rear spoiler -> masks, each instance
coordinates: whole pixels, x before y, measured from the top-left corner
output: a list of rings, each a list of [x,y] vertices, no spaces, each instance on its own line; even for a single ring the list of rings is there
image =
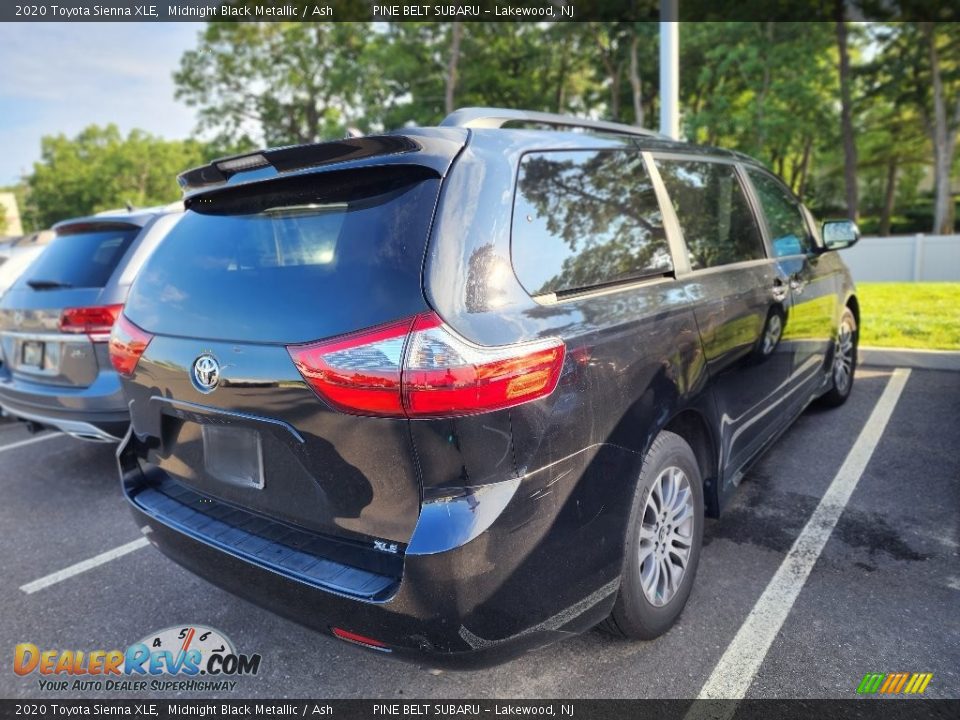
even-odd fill
[[[426,130],[413,129],[402,133],[360,137],[315,144],[291,146],[262,150],[215,160],[207,165],[186,171],[178,176],[178,181],[186,197],[228,185],[243,184],[286,175],[322,169],[331,165],[363,166],[373,164],[390,164],[401,162],[427,166],[444,175],[451,162],[466,142],[467,131],[460,129],[432,129]]]

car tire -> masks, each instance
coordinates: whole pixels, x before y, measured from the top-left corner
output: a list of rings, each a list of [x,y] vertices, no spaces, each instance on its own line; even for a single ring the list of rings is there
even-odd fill
[[[624,560],[620,588],[611,614],[599,627],[604,631],[617,637],[646,640],[665,633],[676,621],[685,606],[694,581],[700,554],[704,521],[704,504],[702,478],[696,458],[690,446],[678,435],[664,430],[656,437],[644,459],[631,509],[624,549]]]
[[[821,404],[827,407],[838,407],[847,401],[852,389],[857,362],[858,336],[858,329],[855,316],[849,307],[845,307],[841,317],[834,342],[830,371],[830,388],[820,399]]]
[[[754,344],[752,352],[753,362],[762,363],[770,358],[779,345],[782,338],[783,330],[787,323],[786,313],[781,305],[776,304],[769,309],[761,335]]]

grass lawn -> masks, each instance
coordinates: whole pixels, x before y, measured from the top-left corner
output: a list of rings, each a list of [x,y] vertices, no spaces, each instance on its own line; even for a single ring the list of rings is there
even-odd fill
[[[860,344],[867,346],[894,347],[949,350],[960,350],[960,283],[931,283],[857,283],[857,294],[861,310]]]

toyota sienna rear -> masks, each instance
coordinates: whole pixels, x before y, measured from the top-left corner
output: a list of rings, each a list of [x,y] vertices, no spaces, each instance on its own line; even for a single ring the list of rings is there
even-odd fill
[[[378,652],[438,666],[465,667],[489,664],[596,626],[623,637],[649,638],[665,632],[681,613],[696,573],[705,513],[717,514],[748,466],[816,398],[838,405],[849,395],[855,365],[858,309],[848,274],[834,250],[857,240],[851,223],[829,223],[830,245],[797,200],[759,164],[739,154],[676,143],[637,128],[531,113],[474,108],[453,114],[441,127],[273,150],[222,160],[180,176],[188,212],[148,261],[135,283],[109,345],[131,412],[131,429],[118,455],[125,494],[146,537],[167,555],[215,584],[324,633]]]

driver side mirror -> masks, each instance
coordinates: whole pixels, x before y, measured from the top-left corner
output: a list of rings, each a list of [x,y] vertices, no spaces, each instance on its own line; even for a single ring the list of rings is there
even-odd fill
[[[855,244],[860,238],[860,232],[857,226],[853,221],[847,220],[833,220],[822,223],[822,234],[825,250],[829,251],[847,248]]]

